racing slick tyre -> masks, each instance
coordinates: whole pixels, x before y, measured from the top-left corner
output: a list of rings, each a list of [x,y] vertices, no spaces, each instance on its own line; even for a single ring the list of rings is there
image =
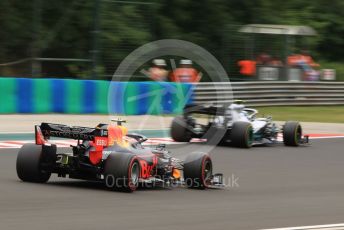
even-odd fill
[[[56,145],[47,146],[43,146],[29,143],[22,146],[18,153],[16,164],[16,169],[18,177],[23,181],[28,182],[40,183],[44,183],[48,181],[51,175],[51,171],[52,165],[56,159]]]
[[[136,156],[129,153],[125,152],[123,153],[115,153],[109,155],[105,162],[104,171],[104,176],[106,187],[112,190],[119,191],[128,192],[132,192],[136,190],[138,186],[139,182],[140,170],[140,165],[138,160]]]
[[[192,139],[190,131],[187,128],[187,123],[184,117],[182,116],[178,116],[173,119],[171,129],[171,137],[172,137],[174,141],[181,142],[188,142]]]
[[[184,162],[184,179],[187,187],[189,188],[204,189],[209,187],[212,177],[212,162],[210,157],[208,154],[200,152],[193,152],[187,156]]]
[[[283,129],[283,141],[286,146],[299,146],[300,143],[302,138],[302,128],[299,122],[293,121],[287,121],[284,126]]]
[[[245,148],[249,148],[252,146],[253,140],[253,130],[252,125],[248,122],[244,122],[240,121],[238,122],[234,122],[232,127],[230,136],[231,142],[232,145],[236,147]]]

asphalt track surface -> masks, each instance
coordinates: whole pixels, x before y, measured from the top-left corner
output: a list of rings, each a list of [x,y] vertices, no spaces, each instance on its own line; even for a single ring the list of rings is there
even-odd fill
[[[237,178],[237,185],[233,182],[234,187],[217,190],[191,190],[184,188],[164,189],[160,188],[150,189],[141,189],[131,194],[107,191],[102,184],[68,179],[63,179],[53,176],[47,184],[32,184],[19,181],[16,175],[15,166],[17,149],[0,149],[0,230],[19,229],[31,230],[44,229],[52,230],[57,229],[142,229],[222,229],[253,229],[341,223],[344,219],[344,139],[329,139],[313,140],[311,146],[299,147],[285,147],[281,145],[264,147],[255,147],[251,149],[239,149],[227,147],[217,147],[211,152],[215,171],[222,172],[226,178]],[[186,154],[179,151],[180,147],[171,146],[175,156],[182,158]]]

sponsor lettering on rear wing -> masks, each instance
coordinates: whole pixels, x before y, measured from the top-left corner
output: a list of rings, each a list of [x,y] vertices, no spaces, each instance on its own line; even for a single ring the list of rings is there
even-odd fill
[[[47,142],[50,137],[69,138],[67,139],[84,140],[93,141],[102,140],[102,142],[107,142],[108,130],[103,128],[94,128],[74,126],[69,126],[61,124],[45,123],[41,123],[41,125],[35,125],[35,134],[36,144],[41,145]]]

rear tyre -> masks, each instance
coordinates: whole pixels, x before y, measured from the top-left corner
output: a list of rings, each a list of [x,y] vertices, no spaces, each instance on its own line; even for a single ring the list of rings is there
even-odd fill
[[[191,139],[191,133],[187,128],[187,124],[186,119],[182,116],[178,116],[173,119],[171,127],[171,137],[172,137],[174,141],[181,142],[189,142]]]
[[[232,127],[230,137],[232,146],[243,148],[248,148],[252,147],[253,141],[253,130],[252,126],[249,122],[245,122],[239,121],[240,122],[235,122]]]
[[[302,134],[302,128],[299,122],[291,121],[287,121],[284,126],[283,129],[283,140],[285,145],[288,146],[299,146],[300,142],[301,144]]]
[[[127,192],[132,192],[136,190],[138,186],[139,182],[140,170],[140,165],[138,160],[136,156],[129,153],[116,153],[114,154],[110,154],[106,160],[104,169],[105,183],[108,188],[112,190]]]
[[[32,144],[26,144],[21,147],[18,153],[16,164],[16,169],[18,177],[23,181],[27,182],[44,183],[48,181],[51,175],[51,171],[49,169],[50,159],[46,159],[51,155],[55,156],[56,152],[56,145],[48,146],[44,147],[44,146]]]
[[[208,188],[210,185],[210,181],[212,177],[212,162],[210,157],[208,154],[199,152],[196,152],[189,154],[186,158],[184,162],[184,178],[187,188],[203,189]]]

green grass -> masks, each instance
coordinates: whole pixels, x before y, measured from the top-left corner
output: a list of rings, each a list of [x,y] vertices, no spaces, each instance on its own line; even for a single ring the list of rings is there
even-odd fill
[[[293,107],[285,106],[280,106],[276,107],[259,107],[257,108],[259,112],[258,116],[266,115],[272,115],[273,120],[282,121],[293,120],[309,122],[317,122],[340,123],[344,123],[344,106],[291,106]]]

